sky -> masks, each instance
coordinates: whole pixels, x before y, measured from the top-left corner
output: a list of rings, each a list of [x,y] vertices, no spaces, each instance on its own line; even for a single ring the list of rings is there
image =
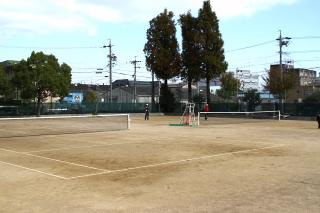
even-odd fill
[[[181,46],[181,35],[178,23],[179,15],[186,13],[190,10],[195,17],[203,4],[203,0],[160,0],[154,1],[140,0],[18,0],[0,0],[0,61],[28,59],[32,51],[42,51],[46,54],[53,54],[59,59],[59,63],[66,63],[72,67],[72,83],[109,84],[109,75],[107,67],[109,50],[102,47],[111,41],[113,54],[117,57],[112,76],[113,80],[120,79],[133,79],[134,66],[129,62],[135,60],[141,61],[137,70],[137,80],[151,80],[151,74],[145,69],[145,57],[143,50],[146,41],[146,32],[149,27],[149,21],[162,12],[165,8],[174,13],[177,26],[177,37]],[[320,1],[312,0],[211,0],[212,9],[218,15],[220,31],[224,42],[225,55],[228,66],[228,71],[248,70],[263,77],[271,64],[279,63],[279,45],[277,41],[281,29],[282,36],[291,38],[287,47],[283,47],[283,59],[286,64],[288,60],[298,68],[305,68],[320,71],[320,29],[318,21],[320,17]],[[103,73],[96,73],[98,68],[104,68]]]

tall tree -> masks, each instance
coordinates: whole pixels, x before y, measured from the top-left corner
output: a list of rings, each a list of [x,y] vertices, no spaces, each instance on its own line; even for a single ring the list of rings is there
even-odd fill
[[[10,92],[10,86],[9,81],[5,73],[4,69],[0,66],[0,100],[2,99],[6,99]]]
[[[286,91],[293,88],[295,86],[296,82],[295,77],[295,73],[288,70],[283,71],[281,70],[279,65],[279,67],[271,68],[271,69],[267,71],[267,76],[263,78],[265,85],[264,84],[265,89],[269,90],[273,95],[278,96],[279,100],[279,103],[281,103],[283,98],[287,98],[285,96]]]
[[[92,90],[91,90],[85,95],[84,100],[85,102],[89,103],[93,103],[97,102],[97,96],[96,92],[95,92]]]
[[[174,14],[170,11],[169,13],[166,8],[163,13],[161,13],[155,18],[150,21],[150,26],[147,32],[147,42],[144,48],[144,52],[146,56],[146,66],[148,70],[155,74],[157,78],[164,80],[164,84],[167,85],[167,81],[172,78],[180,74],[180,60],[179,47],[178,42],[176,38],[176,31],[175,22],[173,19]]]
[[[59,96],[61,100],[67,95],[68,95],[71,82],[71,72],[72,68],[67,64],[66,63],[62,63],[60,67],[59,73],[58,71],[57,74],[58,82],[57,93],[56,91],[55,95]]]
[[[173,112],[175,108],[175,98],[173,93],[169,90],[168,85],[164,84],[161,87],[161,92],[160,101],[161,105],[160,105],[162,113],[163,112]]]
[[[14,66],[15,74],[13,81],[17,87],[17,88],[21,90],[21,97],[24,99],[30,99],[34,98],[37,102],[37,115],[40,115],[40,107],[44,100],[46,98],[50,96],[53,97],[63,97],[67,95],[69,87],[71,83],[71,69],[67,64],[63,64],[60,66],[56,57],[52,55],[47,55],[42,52],[37,52],[39,53],[32,52],[30,57],[25,61],[24,59]]]
[[[225,61],[224,50],[223,46],[224,44],[221,34],[219,30],[219,21],[214,11],[212,11],[210,0],[208,0],[203,2],[203,7],[199,10],[198,21],[200,35],[200,39],[201,51],[200,57],[202,61],[201,65],[201,69],[203,73],[203,76],[206,80],[206,87],[207,102],[210,102],[210,82],[214,77],[218,77],[222,73],[224,73],[227,69],[227,62]]]
[[[230,99],[230,97],[236,95],[236,92],[239,90],[240,84],[239,80],[234,77],[232,73],[223,73],[220,78],[221,84],[222,84],[221,88],[218,92],[218,95],[223,98],[226,99]]]
[[[245,93],[243,99],[244,102],[247,102],[248,106],[247,104],[247,110],[250,111],[254,111],[256,106],[260,105],[262,101],[260,95],[257,91],[256,89],[251,89],[246,92]]]
[[[84,98],[85,102],[86,102],[90,104],[95,104],[94,110],[93,110],[92,114],[97,115],[98,113],[98,103],[97,98],[98,100],[96,92],[92,90],[91,90],[89,91],[88,92]]]
[[[192,82],[199,80],[201,76],[200,67],[201,63],[199,55],[200,53],[199,36],[198,23],[197,18],[193,17],[190,11],[188,13],[180,16],[180,22],[182,33],[182,70],[181,74],[182,78],[186,79],[188,83],[188,100],[191,101],[192,99]]]

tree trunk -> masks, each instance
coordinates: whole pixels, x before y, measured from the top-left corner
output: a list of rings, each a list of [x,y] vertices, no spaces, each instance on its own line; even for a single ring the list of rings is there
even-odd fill
[[[155,106],[155,92],[154,77],[154,72],[152,72],[152,93],[151,102],[152,106],[151,104],[152,108]]]
[[[207,76],[206,81],[206,93],[207,99],[206,97],[206,102],[209,103],[211,102],[210,95],[210,80]]]
[[[37,116],[40,116],[41,112],[40,114],[41,106],[41,100],[40,95],[38,95],[37,100]]]
[[[192,79],[190,78],[188,78],[188,102],[191,102],[192,100]]]
[[[168,86],[168,79],[165,79],[164,82],[165,86]]]

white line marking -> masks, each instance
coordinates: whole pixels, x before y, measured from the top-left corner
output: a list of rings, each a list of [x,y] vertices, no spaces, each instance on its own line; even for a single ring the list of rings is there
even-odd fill
[[[39,170],[33,169],[18,165],[2,161],[0,161],[0,163],[8,165],[15,167],[21,168],[27,170],[34,172],[40,173],[43,174],[50,176],[51,176],[62,179],[67,180],[69,179],[64,177],[44,172]]]
[[[199,157],[192,158],[179,160],[175,161],[165,162],[156,164],[152,164],[143,166],[127,168],[123,169],[109,171],[91,174],[84,175],[71,177],[72,178],[68,178],[69,180],[74,179],[76,179],[86,177],[95,176],[99,175],[106,174],[114,173],[123,172],[140,169],[146,168],[150,168],[155,167],[166,165],[175,164],[192,161],[205,159],[223,156],[226,155],[231,155],[236,154],[249,152],[263,150],[268,149],[277,148],[285,146],[286,145],[279,145],[275,146],[271,146],[269,147],[258,148],[246,150],[237,151],[224,153],[212,155],[208,155]]]
[[[77,179],[81,178],[94,176],[106,174],[112,173],[114,171],[106,171],[108,172],[104,172],[89,174],[79,176],[75,176],[73,177],[67,178],[68,180]]]
[[[19,152],[11,150],[7,150],[7,149],[0,148],[0,150],[1,150],[14,153],[24,155],[35,157],[48,160],[54,161],[58,162],[72,165],[80,167],[92,169],[97,170],[104,171],[104,172],[109,170],[107,170],[101,169],[89,166],[79,164],[65,161],[60,160],[46,157],[35,155],[27,153]]]
[[[96,118],[103,117],[101,118],[112,117],[119,117],[123,116],[124,117],[128,117],[129,114],[108,114],[106,115],[86,115],[68,116],[52,116],[34,117],[22,117],[4,118],[0,118],[0,121],[20,120],[33,120],[50,119],[60,119],[77,118]]]
[[[34,153],[45,152],[56,151],[74,149],[88,148],[95,147],[100,147],[107,146],[118,145],[127,144],[131,144],[144,143],[142,142],[124,142],[122,143],[115,143],[94,145],[82,146],[77,147],[61,148],[51,149],[43,150],[39,150],[27,152],[20,152],[23,153],[27,153],[25,154]]]

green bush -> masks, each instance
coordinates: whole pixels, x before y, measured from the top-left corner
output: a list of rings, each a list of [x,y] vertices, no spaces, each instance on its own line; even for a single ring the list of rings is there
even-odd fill
[[[320,103],[320,92],[314,92],[314,93],[307,97],[302,101],[305,103]]]

